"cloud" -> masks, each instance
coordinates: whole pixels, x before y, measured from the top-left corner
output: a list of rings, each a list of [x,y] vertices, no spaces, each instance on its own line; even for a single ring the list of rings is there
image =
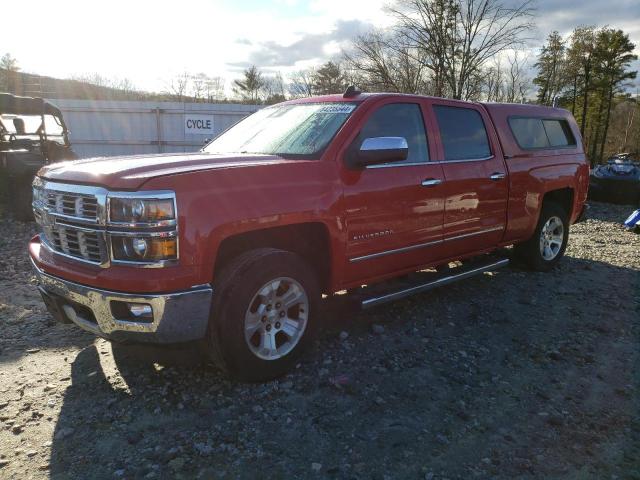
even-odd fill
[[[535,15],[533,19],[538,28],[539,40],[544,39],[550,33],[556,29],[561,35],[568,35],[575,27],[593,25],[599,27],[607,25],[613,28],[623,29],[636,43],[640,42],[640,2],[636,0],[617,0],[613,1],[599,0],[538,0],[532,3],[535,8]],[[506,5],[519,5],[523,0],[507,0]]]
[[[250,65],[256,65],[260,67],[290,67],[299,62],[326,58],[328,48],[348,41],[371,28],[372,24],[355,19],[353,20],[338,20],[332,30],[326,33],[305,33],[292,43],[287,45],[282,44],[275,41],[265,41],[258,44],[258,48],[250,52],[247,61],[228,63],[229,67],[246,67]]]

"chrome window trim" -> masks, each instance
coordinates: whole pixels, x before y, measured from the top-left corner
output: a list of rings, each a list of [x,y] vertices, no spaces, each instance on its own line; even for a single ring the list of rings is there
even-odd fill
[[[491,155],[486,157],[480,158],[467,159],[455,160],[444,160],[428,161],[420,162],[400,163],[402,162],[394,163],[388,163],[376,165],[370,165],[364,168],[367,169],[375,169],[397,167],[417,166],[432,165],[442,165],[456,163],[478,162],[490,160],[495,158],[495,155]]]
[[[501,225],[495,227],[465,234],[450,237],[439,240],[432,241],[400,248],[382,251],[371,254],[350,258],[349,263],[356,263],[361,261],[373,259],[393,254],[406,252],[421,248],[437,245],[440,245],[448,242],[470,237],[493,232],[495,231],[504,230],[505,225]]]
[[[418,166],[427,165],[431,163],[436,163],[434,162],[425,161],[423,162],[410,162],[404,163],[400,162],[394,163],[387,163],[375,165],[369,165],[364,168],[366,169],[379,169],[384,168],[399,167]]]
[[[490,155],[485,157],[479,158],[464,159],[454,160],[440,160],[432,162],[430,163],[441,164],[461,163],[474,162],[478,162],[490,160],[495,158],[495,155]]]

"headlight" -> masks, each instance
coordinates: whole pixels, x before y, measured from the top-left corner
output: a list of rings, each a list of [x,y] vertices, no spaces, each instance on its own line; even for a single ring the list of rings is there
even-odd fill
[[[127,223],[152,223],[170,220],[175,220],[175,208],[173,198],[159,199],[123,198],[114,197],[109,199],[109,214],[110,222]]]
[[[124,262],[148,265],[162,266],[167,261],[178,259],[178,232],[175,193],[170,191],[128,193],[122,192],[113,192],[108,194],[107,202],[108,220],[107,231],[110,239],[112,260],[116,262]]]

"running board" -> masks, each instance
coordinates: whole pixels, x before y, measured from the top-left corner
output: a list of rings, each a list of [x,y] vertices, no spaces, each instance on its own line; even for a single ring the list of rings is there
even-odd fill
[[[428,282],[408,287],[392,292],[366,299],[361,302],[362,309],[366,309],[415,294],[423,292],[481,274],[490,271],[507,266],[510,263],[508,258],[501,259],[496,261],[495,258],[489,263],[478,264],[458,267],[454,268],[453,271],[461,270],[456,273],[447,272],[441,275],[436,274],[436,278]]]

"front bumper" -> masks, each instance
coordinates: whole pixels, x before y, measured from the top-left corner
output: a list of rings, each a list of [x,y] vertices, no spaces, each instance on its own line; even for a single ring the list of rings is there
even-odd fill
[[[65,280],[45,273],[32,261],[38,281],[38,287],[49,312],[61,323],[74,323],[78,326],[101,337],[116,341],[160,343],[178,343],[202,339],[206,334],[213,292],[209,285],[198,286],[186,291],[164,294],[145,295],[123,293],[97,289]],[[123,313],[127,317],[126,304],[133,304],[151,305],[151,316],[143,319],[123,318]]]

